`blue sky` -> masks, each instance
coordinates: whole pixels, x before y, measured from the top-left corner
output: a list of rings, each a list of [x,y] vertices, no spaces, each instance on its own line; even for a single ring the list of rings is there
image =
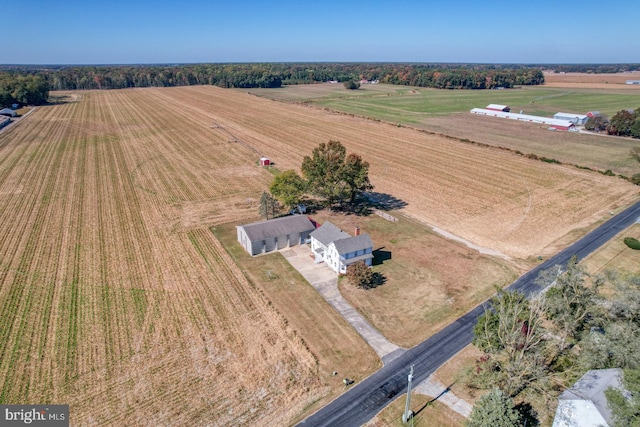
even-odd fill
[[[464,62],[487,63],[640,63],[640,3],[636,0],[614,0],[606,2],[540,0],[536,1],[451,0],[433,1],[275,1],[229,1],[71,0],[17,0],[3,5],[2,14],[6,36],[0,46],[0,64],[110,64],[230,62],[304,62],[333,61],[366,62]]]

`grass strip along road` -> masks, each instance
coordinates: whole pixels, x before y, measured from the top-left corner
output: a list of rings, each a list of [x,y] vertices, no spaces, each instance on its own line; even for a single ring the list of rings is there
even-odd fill
[[[433,336],[408,351],[357,385],[323,408],[300,423],[299,426],[354,426],[361,425],[371,419],[380,411],[406,390],[409,367],[414,364],[414,384],[418,384],[429,376],[441,365],[471,343],[473,336],[473,328],[479,316],[484,314],[486,303],[478,306]],[[631,206],[553,257],[525,274],[509,286],[507,290],[516,290],[522,292],[529,297],[535,296],[543,290],[535,281],[540,272],[557,265],[565,265],[574,254],[581,260],[608,241],[617,234],[637,221],[640,216],[640,201]]]

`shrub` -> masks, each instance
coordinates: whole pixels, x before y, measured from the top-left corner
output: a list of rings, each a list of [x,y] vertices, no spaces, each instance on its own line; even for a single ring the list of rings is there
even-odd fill
[[[633,184],[640,185],[640,173],[636,174],[634,174],[630,179]]]
[[[374,287],[373,281],[374,275],[373,270],[367,266],[364,261],[360,261],[352,264],[347,267],[347,278],[352,285],[365,289],[369,289]]]
[[[624,243],[630,248],[636,250],[640,250],[640,241],[632,237],[628,237],[624,238]]]
[[[386,278],[381,273],[375,272],[369,267],[368,267],[364,261],[360,261],[350,265],[347,269],[347,278],[352,285],[365,289],[371,289],[386,283]]]
[[[557,160],[552,158],[541,157],[538,159],[544,162],[556,164],[561,164],[561,162]]]

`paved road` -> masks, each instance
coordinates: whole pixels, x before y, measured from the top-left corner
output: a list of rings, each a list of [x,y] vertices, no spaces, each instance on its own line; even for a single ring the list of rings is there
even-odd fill
[[[414,365],[414,383],[418,384],[424,380],[440,366],[470,343],[473,337],[473,328],[477,319],[484,311],[484,305],[480,305],[448,326],[443,330],[406,352],[360,383],[354,386],[323,408],[300,423],[299,426],[359,426],[368,421],[406,389],[409,366]],[[640,201],[614,217],[569,247],[519,278],[508,289],[521,291],[530,296],[540,292],[541,288],[535,283],[535,279],[542,270],[558,265],[565,265],[574,254],[582,259],[605,243],[618,233],[634,223],[640,216]]]

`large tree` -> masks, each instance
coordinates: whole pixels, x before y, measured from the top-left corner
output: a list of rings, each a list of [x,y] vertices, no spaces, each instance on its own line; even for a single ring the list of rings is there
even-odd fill
[[[271,194],[277,198],[285,207],[293,208],[299,204],[306,190],[306,181],[293,170],[287,170],[274,177],[269,189]]]
[[[549,290],[544,295],[544,307],[547,318],[553,322],[556,334],[560,339],[560,350],[564,350],[568,345],[574,343],[588,326],[590,321],[594,318],[598,309],[598,291],[603,282],[598,278],[592,278],[583,266],[579,265],[575,256],[568,262],[565,271],[561,272],[557,269],[551,269],[541,274],[537,281],[544,286],[549,286]]]
[[[346,158],[343,167],[342,178],[346,187],[346,191],[349,198],[349,202],[353,204],[357,196],[362,193],[373,189],[373,185],[370,183],[368,175],[369,164],[358,155],[354,153],[350,153]]]
[[[338,141],[332,141],[322,143],[314,149],[311,156],[305,156],[301,168],[302,172],[308,183],[308,189],[311,193],[324,199],[330,207],[337,203],[343,204],[347,201],[353,203],[358,195],[373,188],[369,181],[368,174],[369,164],[356,154],[346,154],[346,148]]]
[[[483,388],[498,386],[510,396],[515,396],[535,382],[543,383],[546,379],[547,367],[544,362],[545,330],[542,325],[543,317],[542,302],[538,299],[529,302],[520,292],[499,290],[498,295],[491,299],[491,307],[479,319],[474,329],[473,344],[486,354],[480,361],[476,369],[476,375],[471,380],[471,384]]]
[[[640,109],[634,111],[622,110],[617,112],[611,119],[607,128],[607,133],[612,135],[627,136],[631,135],[631,129],[640,114]]]

